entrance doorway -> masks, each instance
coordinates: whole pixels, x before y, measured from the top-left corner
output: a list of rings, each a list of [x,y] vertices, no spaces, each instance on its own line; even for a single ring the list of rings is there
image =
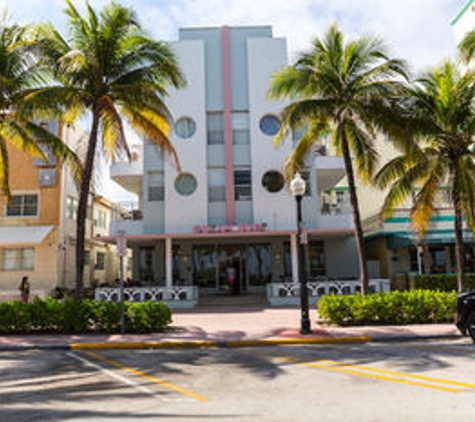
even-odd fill
[[[245,252],[244,247],[235,245],[220,245],[218,248],[218,276],[217,278],[219,291],[222,292],[237,295],[247,290],[246,275],[243,256]]]
[[[265,286],[272,280],[272,267],[271,248],[270,244],[262,243],[260,244],[221,244],[217,245],[205,244],[193,246],[193,284],[199,287],[201,295],[212,295],[216,294],[239,295],[250,293],[257,294],[265,292]]]

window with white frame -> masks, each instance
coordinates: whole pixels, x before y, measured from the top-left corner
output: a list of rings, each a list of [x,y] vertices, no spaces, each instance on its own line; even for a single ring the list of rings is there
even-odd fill
[[[152,202],[153,201],[164,201],[164,177],[163,172],[159,171],[154,172],[149,172],[148,177],[148,200]]]
[[[35,264],[35,248],[9,248],[7,249],[3,249],[2,258],[2,267],[3,271],[29,271],[34,270]]]
[[[97,252],[96,257],[95,269],[98,270],[104,270],[105,268],[105,253],[101,252]]]
[[[249,124],[249,116],[248,112],[232,112],[232,124],[233,140],[233,144],[238,145],[249,145],[250,141]]]
[[[238,169],[234,170],[234,185],[235,201],[250,201],[252,198],[251,175],[251,170],[248,168],[243,168],[238,170]]]
[[[106,214],[104,211],[98,210],[95,213],[94,224],[96,227],[103,228],[105,229],[106,227],[107,219]]]
[[[66,199],[66,218],[75,220],[77,219],[78,201],[77,199],[69,196]]]
[[[207,112],[207,145],[224,145],[224,118],[222,112]]]
[[[226,198],[226,186],[225,169],[220,167],[215,168],[208,168],[208,194],[209,202],[225,202]]]
[[[9,217],[19,217],[38,216],[38,194],[25,194],[23,195],[12,195],[10,202],[6,207],[6,211],[5,215]]]

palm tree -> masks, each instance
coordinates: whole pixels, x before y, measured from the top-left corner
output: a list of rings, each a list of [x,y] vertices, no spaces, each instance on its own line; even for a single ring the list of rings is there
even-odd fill
[[[463,63],[470,63],[475,57],[475,30],[467,32],[458,46],[460,58]]]
[[[57,84],[35,92],[29,99],[33,105],[48,106],[72,120],[87,114],[91,117],[90,133],[84,164],[84,173],[80,188],[78,204],[76,262],[76,299],[81,300],[83,291],[84,247],[85,224],[87,205],[96,152],[100,147],[112,159],[123,153],[130,157],[123,125],[125,119],[135,131],[145,139],[159,146],[164,154],[172,157],[178,167],[178,158],[168,138],[170,115],[163,101],[168,86],[177,88],[183,85],[184,81],[173,53],[167,44],[151,39],[141,27],[133,10],[112,2],[105,6],[99,14],[87,3],[87,14],[83,18],[70,0],[66,0],[67,8],[69,39],[64,39],[50,23],[38,27],[37,37],[42,41],[42,53],[46,63],[55,73]]]
[[[401,203],[417,189],[412,209],[413,225],[421,237],[426,231],[436,203],[436,195],[440,185],[448,185],[451,190],[451,200],[455,217],[454,222],[456,249],[457,277],[457,287],[459,291],[465,290],[466,280],[464,269],[463,232],[463,217],[469,226],[475,228],[475,195],[473,183],[475,177],[475,73],[471,71],[461,73],[453,62],[446,61],[441,66],[430,71],[415,81],[413,85],[406,90],[407,126],[413,134],[412,142],[408,144],[402,153],[383,166],[375,177],[375,184],[382,188],[390,186],[390,190],[383,207],[384,215],[388,216],[395,207]]]
[[[316,38],[310,51],[302,54],[293,65],[282,69],[273,76],[269,93],[270,97],[278,99],[287,98],[294,101],[282,111],[282,126],[275,139],[276,144],[280,143],[290,131],[306,127],[306,132],[294,149],[286,163],[286,175],[289,180],[296,171],[304,165],[305,157],[320,141],[321,137],[330,131],[334,150],[343,157],[353,215],[359,261],[361,289],[362,294],[368,293],[368,279],[365,248],[356,188],[353,160],[360,178],[367,181],[373,173],[378,160],[378,154],[373,145],[377,131],[387,132],[398,138],[401,133],[392,109],[392,99],[401,84],[395,78],[406,78],[406,67],[403,61],[388,58],[385,47],[379,39],[371,36],[363,36],[356,40],[345,42],[344,36],[336,25],[332,25],[322,39]]]
[[[27,98],[32,88],[43,82],[41,69],[33,53],[33,44],[27,42],[27,27],[8,23],[8,17],[5,13],[0,23],[0,187],[6,201],[10,201],[8,144],[34,156],[45,158],[41,145],[48,145],[58,158],[66,160],[78,171],[78,163],[75,156],[59,138],[45,129],[34,119],[34,115],[42,110],[33,110],[29,113],[24,112]]]

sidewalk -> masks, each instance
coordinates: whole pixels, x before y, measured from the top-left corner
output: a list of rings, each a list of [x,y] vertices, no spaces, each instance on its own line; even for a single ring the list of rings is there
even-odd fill
[[[311,310],[312,334],[304,335],[299,334],[300,320],[300,312],[299,308],[243,307],[231,307],[227,308],[210,307],[190,310],[174,310],[173,321],[168,332],[141,335],[121,334],[105,335],[98,334],[82,335],[12,335],[0,336],[0,350],[39,348],[79,349],[84,348],[150,348],[195,347],[229,347],[286,344],[339,343],[428,339],[461,337],[454,324],[439,324],[396,326],[378,326],[340,327],[316,324],[317,314],[315,310]]]

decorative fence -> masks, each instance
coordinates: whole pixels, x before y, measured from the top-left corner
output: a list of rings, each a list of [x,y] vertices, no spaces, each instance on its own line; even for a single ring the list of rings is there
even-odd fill
[[[124,288],[124,300],[132,302],[155,301],[162,301],[167,303],[170,308],[193,308],[198,303],[198,288],[193,286],[183,286],[161,287],[152,286],[154,287],[130,287]],[[119,301],[120,297],[120,287],[104,287],[95,289],[95,301]]]
[[[326,294],[349,295],[357,293],[360,289],[360,282],[356,280],[313,280],[307,282],[307,286],[309,295],[309,300],[312,305],[316,304],[321,296]],[[279,283],[269,283],[267,286],[267,298],[269,303],[273,306],[297,306],[300,302],[300,283],[290,282],[283,282]],[[390,291],[390,280],[386,279],[371,279],[369,282],[369,291],[374,293]]]
[[[124,300],[133,302],[152,301],[161,301],[165,302],[172,308],[193,308],[198,304],[199,290],[196,286],[181,286],[163,287],[152,286],[150,287],[130,287],[124,288]],[[321,296],[327,294],[349,295],[357,293],[360,289],[360,283],[356,280],[312,280],[307,283],[310,305],[315,305]],[[290,282],[280,282],[267,284],[267,297],[268,303],[272,306],[298,306],[300,303],[300,283]],[[119,301],[120,293],[120,287],[104,287],[95,289],[95,301]],[[390,281],[387,279],[371,279],[369,282],[369,290],[374,293],[390,291]]]

